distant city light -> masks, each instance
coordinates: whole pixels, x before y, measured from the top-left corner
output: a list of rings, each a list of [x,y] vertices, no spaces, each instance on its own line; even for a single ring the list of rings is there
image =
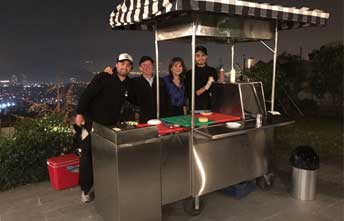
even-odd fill
[[[0,105],[0,109],[4,109],[10,107],[15,106],[15,103],[13,102],[7,102],[5,103],[1,103]]]
[[[57,87],[63,89],[69,87],[70,82],[73,82],[75,88],[73,91],[75,90],[76,94],[73,94],[72,102],[73,106],[77,105],[77,101],[79,97],[80,92],[87,86],[87,82],[78,81],[77,78],[70,78],[68,82],[54,83],[30,82],[26,81],[25,83],[19,83],[12,81],[4,80],[0,80],[0,109],[1,117],[5,113],[9,113],[14,114],[18,113],[22,114],[24,113],[28,113],[31,102],[46,104],[50,106],[56,105],[58,101],[62,106],[66,102],[64,98],[57,99],[56,94],[49,92],[52,86]]]

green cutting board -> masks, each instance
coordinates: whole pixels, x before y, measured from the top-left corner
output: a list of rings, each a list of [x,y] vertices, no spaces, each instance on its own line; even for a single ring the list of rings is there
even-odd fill
[[[191,127],[191,116],[187,115],[183,115],[179,116],[175,116],[163,118],[159,119],[166,123],[171,124],[176,124],[180,125],[184,127]],[[214,124],[216,122],[212,121],[204,122],[199,122],[198,118],[196,116],[195,119],[195,126],[199,126],[206,125]]]

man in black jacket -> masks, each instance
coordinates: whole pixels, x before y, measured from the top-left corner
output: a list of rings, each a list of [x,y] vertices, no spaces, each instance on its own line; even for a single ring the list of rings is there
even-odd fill
[[[207,65],[207,61],[208,57],[207,50],[204,46],[197,46],[195,50],[195,64],[196,62],[195,71],[195,110],[207,110],[211,109],[211,98],[212,100],[211,86],[214,81],[217,81],[217,73],[216,69]],[[189,70],[186,74],[186,93],[188,96],[189,102],[191,105],[191,98],[192,70]]]
[[[76,112],[75,125],[82,126],[90,133],[92,126],[92,121],[105,125],[114,125],[119,121],[121,108],[131,90],[131,80],[127,76],[132,69],[133,65],[133,59],[128,53],[119,54],[114,70],[113,68],[114,74],[110,75],[104,72],[97,74],[92,80],[80,97]],[[91,141],[90,136],[85,135],[85,136],[82,142],[82,153],[80,161],[80,175],[79,181],[82,192],[81,199],[82,202],[89,202],[92,198],[92,193],[91,189],[93,185],[92,157],[91,152]]]
[[[139,69],[142,73],[142,76],[133,78],[133,86],[135,93],[136,106],[137,104],[140,108],[139,119],[140,123],[147,123],[148,120],[152,119],[156,119],[157,111],[157,107],[156,80],[156,76],[153,75],[153,67],[154,61],[151,57],[147,56],[142,56],[139,62]],[[163,80],[159,78],[159,88],[160,94],[159,92],[160,110],[160,117],[166,116],[167,112],[167,96]]]

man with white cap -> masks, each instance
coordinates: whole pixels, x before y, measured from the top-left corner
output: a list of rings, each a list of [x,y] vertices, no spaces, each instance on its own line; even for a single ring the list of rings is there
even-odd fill
[[[105,125],[114,125],[119,121],[121,108],[131,90],[131,80],[127,77],[133,66],[133,59],[128,53],[123,53],[118,56],[113,70],[114,74],[110,75],[104,72],[97,74],[92,80],[80,97],[76,111],[75,124],[86,129],[89,133],[91,130],[93,121]],[[85,134],[82,143],[82,152],[80,162],[80,172],[79,181],[82,192],[81,199],[82,202],[88,202],[92,200],[93,196],[93,191],[91,190],[93,185],[92,157],[91,152],[91,138]]]

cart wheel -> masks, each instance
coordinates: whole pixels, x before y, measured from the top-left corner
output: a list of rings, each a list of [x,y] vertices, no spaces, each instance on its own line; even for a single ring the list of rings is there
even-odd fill
[[[272,174],[267,174],[269,175],[265,175],[261,177],[256,178],[256,183],[259,188],[265,191],[270,190],[272,188],[274,181],[274,175]]]
[[[196,216],[200,214],[203,211],[204,207],[204,200],[201,198],[200,197],[199,204],[199,208],[197,211],[195,208],[195,198],[191,197],[192,198],[185,199],[183,203],[184,207],[184,211],[191,216]]]

